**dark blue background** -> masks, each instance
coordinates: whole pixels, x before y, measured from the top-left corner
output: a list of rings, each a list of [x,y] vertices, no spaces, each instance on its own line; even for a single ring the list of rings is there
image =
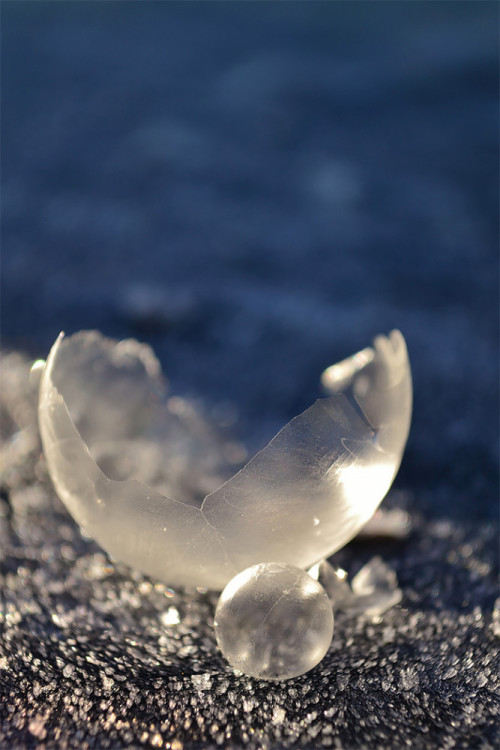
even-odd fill
[[[398,326],[407,338],[415,379],[414,425],[398,485],[409,492],[411,509],[440,516],[493,518],[497,514],[498,253],[498,5],[492,2],[344,3],[3,3],[2,141],[2,328],[3,346],[44,356],[60,329],[97,328],[113,336],[136,336],[153,344],[176,391],[203,397],[208,403],[229,401],[239,406],[242,433],[254,448],[319,394],[319,375],[325,366],[365,346],[375,334]]]

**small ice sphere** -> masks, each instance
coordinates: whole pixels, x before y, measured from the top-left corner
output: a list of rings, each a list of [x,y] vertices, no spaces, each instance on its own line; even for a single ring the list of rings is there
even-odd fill
[[[220,597],[215,614],[214,627],[219,648],[232,667],[257,678],[271,680],[281,680],[293,678],[305,673],[318,664],[326,654],[333,636],[333,618],[332,605],[323,587],[302,569],[284,563],[262,563],[251,567],[238,574],[227,584]]]

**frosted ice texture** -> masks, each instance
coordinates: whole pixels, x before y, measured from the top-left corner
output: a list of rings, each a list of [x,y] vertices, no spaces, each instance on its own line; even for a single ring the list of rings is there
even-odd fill
[[[334,611],[341,610],[352,616],[362,615],[368,618],[377,619],[386,611],[400,602],[402,598],[402,592],[398,585],[396,573],[378,556],[371,559],[353,578],[350,586],[345,577],[345,572],[336,570],[328,561],[324,560],[309,569],[308,573],[323,586],[331,602]]]
[[[278,563],[261,563],[240,573],[228,583],[221,595],[215,613],[214,626],[218,644],[227,661],[235,668],[249,675],[263,679],[289,679],[305,673],[319,663],[326,653],[332,640],[334,622],[331,602],[321,585],[300,568]]]
[[[268,445],[231,478],[205,497],[200,507],[171,495],[189,479],[189,464],[205,461],[218,447],[207,439],[200,448],[186,434],[189,418],[180,423],[165,405],[165,388],[157,361],[149,348],[134,341],[113,342],[94,332],[82,332],[65,339],[62,333],[51,350],[40,382],[39,421],[45,456],[57,492],[79,525],[113,557],[171,585],[221,590],[238,572],[264,561],[276,560],[306,569],[345,545],[371,517],[389,488],[400,465],[410,425],[412,396],[410,368],[404,338],[398,330],[387,336],[377,336],[373,349],[366,349],[337,366],[337,376],[323,381],[334,395],[319,400],[283,428]],[[143,466],[152,460],[160,474],[154,488],[139,479],[150,475]],[[181,481],[173,481],[163,466],[179,474]],[[220,484],[214,471],[213,485]]]
[[[398,586],[396,574],[381,558],[377,556],[364,566],[353,579],[351,584],[354,595],[363,611],[367,616],[378,617],[384,612],[400,602],[402,597],[402,593]]]

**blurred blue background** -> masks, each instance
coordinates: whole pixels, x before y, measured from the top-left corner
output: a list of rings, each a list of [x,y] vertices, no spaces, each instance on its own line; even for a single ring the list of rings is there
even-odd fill
[[[281,3],[4,2],[2,6],[2,346],[44,357],[58,332],[94,328],[116,337],[135,336],[152,344],[177,392],[238,406],[243,434],[254,448],[319,395],[321,369],[367,345],[374,335],[398,326],[407,338],[415,379],[414,426],[397,486],[407,491],[411,508],[436,515],[492,519],[498,512],[498,4],[491,2],[339,2]]]

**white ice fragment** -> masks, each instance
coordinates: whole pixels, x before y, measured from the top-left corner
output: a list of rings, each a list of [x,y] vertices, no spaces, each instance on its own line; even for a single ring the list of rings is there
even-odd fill
[[[197,422],[195,413],[175,414],[167,407],[165,386],[157,360],[149,348],[134,341],[113,342],[94,332],[82,332],[66,339],[62,333],[50,352],[40,383],[39,420],[45,456],[54,487],[75,519],[111,556],[171,585],[221,590],[236,573],[268,559],[304,568],[334,553],[355,536],[373,514],[389,488],[399,467],[410,426],[412,395],[410,368],[404,338],[398,330],[386,336],[377,336],[372,347],[351,358],[355,365],[343,368],[342,386],[345,390],[317,402],[285,426],[270,443],[223,485],[216,458],[223,454],[212,432]],[[193,476],[209,474],[206,484],[193,486]]]
[[[407,538],[411,529],[411,519],[409,514],[400,508],[388,509],[379,508],[369,520],[359,533],[359,537],[385,537],[398,540]]]
[[[349,587],[345,571],[333,567],[328,561],[324,560],[308,570],[309,574],[323,586],[328,595],[334,610],[341,610],[351,615],[362,615],[375,619],[400,601],[402,597],[402,593],[397,584],[397,579],[394,571],[378,557],[375,557],[361,569],[353,579]]]
[[[272,723],[277,725],[282,724],[286,717],[286,711],[280,706],[275,706],[273,710],[272,717]]]
[[[170,607],[160,615],[160,619],[163,625],[167,626],[176,625],[180,623],[180,618],[179,611],[174,607]]]
[[[335,569],[328,561],[323,560],[308,570],[307,573],[320,583],[325,590],[332,604],[333,610],[348,608],[354,596],[352,591],[347,581],[347,575],[345,571],[341,569]]]
[[[400,602],[402,598],[402,593],[398,586],[396,574],[380,557],[375,557],[364,566],[352,580],[352,589],[355,596],[356,607],[368,617],[377,617]]]
[[[198,690],[203,691],[209,691],[212,687],[212,681],[209,673],[204,673],[202,674],[198,674],[192,675],[191,680],[193,684]]]

